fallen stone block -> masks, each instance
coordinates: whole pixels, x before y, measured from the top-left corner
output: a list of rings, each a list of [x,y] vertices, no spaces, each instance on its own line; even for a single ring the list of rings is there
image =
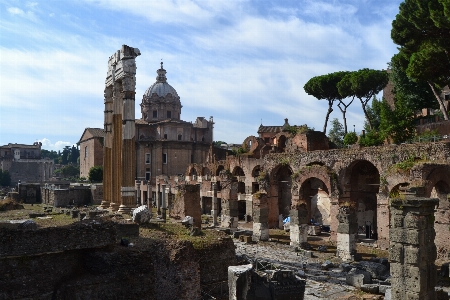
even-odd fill
[[[321,265],[321,269],[323,270],[327,270],[333,267],[333,263],[328,260],[326,261]]]
[[[378,294],[379,292],[379,285],[377,284],[364,284],[362,285],[361,285],[360,289],[365,292],[373,294]]]
[[[364,284],[370,284],[372,283],[372,279],[370,273],[367,272],[359,269],[353,268],[352,268],[348,274],[346,276],[346,283],[352,286],[359,288]]]
[[[133,214],[132,218],[133,222],[140,224],[142,224],[149,223],[152,216],[151,212],[148,210],[147,206],[143,205],[133,210]]]
[[[391,292],[391,288],[390,288],[388,289],[387,289],[384,295],[384,300],[392,300]]]
[[[185,226],[192,226],[194,222],[194,221],[193,217],[189,216],[187,216],[182,220],[181,224]]]
[[[363,261],[362,261],[357,264],[356,263],[356,268],[361,269],[370,273],[372,277],[372,278],[385,280],[389,275],[389,271],[386,266],[380,263],[375,262]]]
[[[379,289],[378,293],[381,294],[385,294],[388,289],[391,289],[391,286],[389,285],[385,285],[381,284],[379,285]]]

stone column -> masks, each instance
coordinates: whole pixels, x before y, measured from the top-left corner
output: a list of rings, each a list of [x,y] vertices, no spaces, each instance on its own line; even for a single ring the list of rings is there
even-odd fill
[[[148,210],[152,211],[152,188],[150,180],[147,183],[147,206]]]
[[[352,207],[342,206],[339,208],[339,212],[337,216],[339,222],[337,230],[337,251],[336,255],[344,261],[349,261],[353,260],[353,256],[356,252],[356,237],[358,228],[356,210]]]
[[[296,208],[290,210],[290,245],[306,248],[308,244],[307,240],[308,236],[308,222],[309,224],[308,215],[308,211],[305,205],[297,205]]]
[[[218,208],[217,189],[217,183],[212,183],[213,193],[212,203],[212,207],[211,214],[213,218],[213,224],[214,226],[218,226],[217,218],[218,212]]]
[[[231,266],[228,267],[228,274],[229,296],[229,300],[240,300],[247,299],[247,295],[251,287],[251,278],[252,272],[251,272],[253,268],[252,264],[247,264],[249,265]]]
[[[222,198],[221,225],[223,227],[232,229],[236,229],[238,226],[238,198],[237,193],[238,187],[238,183],[229,181],[222,189],[221,194]]]
[[[252,196],[252,201],[253,205],[252,207],[253,231],[253,235],[252,239],[255,241],[267,241],[269,238],[268,212],[268,197],[266,193],[262,193],[258,192]]]
[[[160,185],[158,182],[156,185],[156,192],[155,194],[156,198],[157,214],[159,216],[161,215],[160,202],[160,195],[159,197],[160,189]]]
[[[101,204],[101,208],[106,209],[110,207],[112,195],[112,160],[111,156],[112,146],[112,114],[113,110],[112,89],[111,87],[106,87],[104,93],[104,100],[105,105],[104,118],[104,125],[105,135],[104,142],[103,173],[103,198]]]
[[[126,46],[122,46],[122,50],[124,53],[123,64],[123,68],[128,68],[127,76],[122,79],[122,88],[124,96],[123,101],[123,118],[122,122],[123,126],[122,161],[122,169],[123,173],[122,177],[121,198],[121,204],[118,211],[129,213],[136,205],[136,196],[134,184],[135,183],[136,167],[135,114],[135,90],[136,80],[135,78],[136,68],[133,49]]]
[[[140,180],[138,181],[136,181],[136,207],[143,205],[143,198],[141,201],[141,192],[140,187],[141,183]]]
[[[166,185],[164,184],[161,185],[162,201],[161,206],[162,214],[162,218],[164,221],[165,223],[166,219],[166,213],[167,205],[166,200],[167,202],[166,195]]]
[[[112,170],[111,191],[111,200],[110,207],[113,211],[117,211],[119,208],[121,200],[121,194],[120,187],[121,189],[122,167],[121,161],[122,153],[122,101],[119,89],[118,83],[114,83],[113,94],[112,134],[111,166]]]
[[[389,249],[391,280],[392,287],[391,296],[393,300],[421,299],[426,300],[434,300],[437,298],[435,290],[437,272],[435,265],[436,254],[434,222],[434,208],[439,203],[439,199],[406,196],[406,199],[391,199],[391,216],[390,245]]]

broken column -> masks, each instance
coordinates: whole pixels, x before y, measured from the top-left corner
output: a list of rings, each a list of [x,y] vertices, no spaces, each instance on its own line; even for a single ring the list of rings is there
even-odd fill
[[[235,229],[238,227],[238,182],[232,181],[230,172],[225,170],[220,172],[221,183],[222,187],[221,194],[221,204],[222,209],[221,214],[221,226],[226,228]]]
[[[268,198],[266,193],[259,192],[254,194],[253,195],[252,200],[253,204],[252,208],[253,230],[253,240],[258,241],[267,241],[269,238],[268,212]]]
[[[436,254],[434,222],[434,208],[439,203],[439,199],[435,199],[407,196],[402,198],[391,199],[391,221],[389,254],[390,258],[390,266],[392,290],[391,295],[393,300],[419,299],[430,300],[436,300],[436,294],[435,289],[437,272],[435,264]]]
[[[349,206],[341,206],[338,213],[337,217],[339,222],[337,230],[337,251],[336,256],[341,258],[344,261],[349,261],[353,260],[353,256],[356,252],[356,237],[358,228],[356,211],[353,207]]]
[[[289,228],[290,234],[290,245],[297,246],[304,248],[308,248],[307,245],[308,245],[307,241],[308,235],[308,212],[305,204],[301,204],[294,208],[290,210],[290,224]]]
[[[217,219],[218,213],[218,208],[217,189],[217,183],[215,182],[213,183],[212,184],[213,192],[212,207],[211,214],[213,218],[213,225],[216,226],[218,225]]]
[[[160,216],[161,214],[161,210],[160,206],[161,208],[160,201],[161,201],[160,196],[160,185],[158,182],[156,185],[156,194],[155,192],[156,199],[157,215]]]
[[[161,186],[161,191],[162,199],[161,204],[162,218],[165,222],[166,220],[166,211],[167,205],[166,190],[166,186],[167,185],[163,184]]]
[[[251,278],[252,274],[251,270],[253,269],[252,263],[247,265],[231,266],[228,267],[228,275],[229,297],[230,300],[236,300],[247,299],[247,294],[250,289],[251,285]]]

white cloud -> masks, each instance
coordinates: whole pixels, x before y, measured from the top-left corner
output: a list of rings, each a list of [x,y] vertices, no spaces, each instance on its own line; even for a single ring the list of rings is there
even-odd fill
[[[53,143],[48,139],[46,138],[41,139],[36,141],[43,143],[41,148],[47,150],[61,151],[63,150],[65,146],[72,146],[73,144],[74,143],[59,141]]]
[[[19,15],[23,16],[25,14],[24,11],[19,8],[15,7],[11,7],[7,9],[10,14],[15,15]]]

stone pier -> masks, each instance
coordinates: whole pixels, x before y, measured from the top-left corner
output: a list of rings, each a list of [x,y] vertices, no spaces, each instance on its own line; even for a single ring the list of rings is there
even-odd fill
[[[391,221],[389,254],[390,258],[391,285],[392,283],[391,299],[396,300],[418,299],[425,300],[436,300],[436,294],[435,290],[437,271],[435,265],[436,254],[434,222],[434,212],[435,206],[439,203],[439,199],[434,199],[418,197],[403,196],[404,199],[391,199]]]
[[[347,206],[342,206],[339,208],[339,212],[337,216],[339,222],[337,230],[337,251],[336,256],[341,258],[344,261],[349,261],[353,260],[353,256],[356,252],[356,246],[357,230],[358,228],[356,211],[353,207]]]
[[[296,208],[290,210],[290,245],[303,247],[307,244],[308,232],[308,213],[307,209],[305,205],[300,205]]]
[[[222,206],[221,217],[221,226],[226,228],[235,229],[238,227],[238,193],[237,195],[238,187],[238,182],[233,182],[229,181],[222,187],[221,194],[221,201]]]
[[[194,226],[200,228],[201,228],[201,218],[200,195],[200,185],[195,185],[187,184],[178,186],[175,200],[173,204],[173,208],[170,215],[171,217],[183,220],[187,216],[191,216],[194,220]]]
[[[218,226],[217,215],[218,217],[218,207],[217,188],[217,183],[213,182],[215,183],[212,183],[213,192],[212,207],[211,214],[213,218],[213,224],[214,226]]]
[[[253,204],[252,208],[253,230],[253,241],[265,241],[269,240],[269,236],[268,213],[268,197],[266,193],[259,193],[261,192],[253,194],[252,202]]]

